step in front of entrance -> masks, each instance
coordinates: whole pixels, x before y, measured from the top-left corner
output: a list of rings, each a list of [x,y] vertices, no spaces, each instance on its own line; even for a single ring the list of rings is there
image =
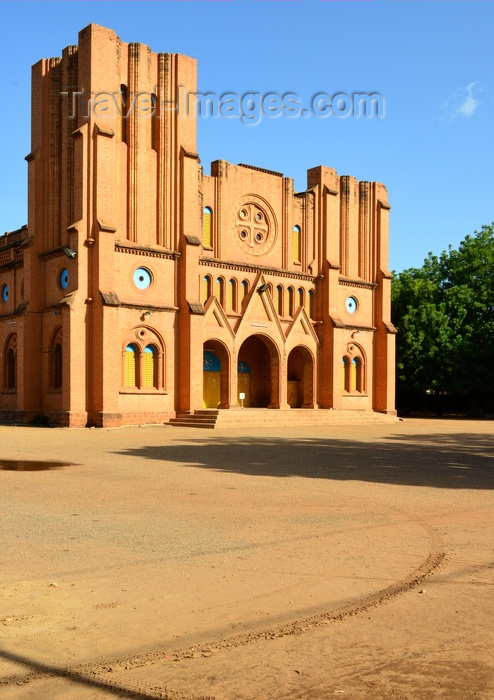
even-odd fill
[[[310,409],[249,409],[229,410],[203,409],[190,413],[186,412],[180,413],[169,421],[169,425],[177,427],[193,427],[210,429],[219,428],[282,426],[348,425],[390,422],[395,422],[397,417],[370,411],[323,409],[314,410]]]

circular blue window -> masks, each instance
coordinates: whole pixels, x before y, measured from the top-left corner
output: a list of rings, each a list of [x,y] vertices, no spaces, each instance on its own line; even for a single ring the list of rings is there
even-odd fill
[[[358,305],[357,301],[355,297],[351,296],[346,299],[346,309],[348,313],[353,314],[357,310],[358,306]]]
[[[66,267],[60,272],[59,279],[59,284],[62,290],[64,290],[68,287],[69,279],[69,273]]]
[[[152,273],[147,269],[142,267],[135,270],[133,274],[133,281],[135,285],[138,289],[147,289],[151,285],[152,281]]]
[[[4,284],[2,287],[2,298],[3,302],[7,302],[9,298],[9,288],[7,284]]]

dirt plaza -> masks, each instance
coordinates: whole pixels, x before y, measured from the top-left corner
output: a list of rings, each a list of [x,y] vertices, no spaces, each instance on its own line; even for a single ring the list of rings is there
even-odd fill
[[[104,429],[54,429],[0,426],[1,536],[0,563],[0,695],[11,700],[124,698],[186,700],[275,700],[343,698],[459,699],[494,697],[494,558],[494,421],[409,420],[383,424],[278,428],[204,430],[158,426]]]

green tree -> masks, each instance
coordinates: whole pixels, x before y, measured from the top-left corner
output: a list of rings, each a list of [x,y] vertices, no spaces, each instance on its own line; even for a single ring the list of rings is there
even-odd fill
[[[397,388],[408,393],[423,393],[427,392],[472,395],[494,392],[494,224],[464,238],[457,251],[450,248],[438,257],[430,252],[422,267],[406,270],[395,276],[392,287],[393,321],[398,330],[397,343]]]

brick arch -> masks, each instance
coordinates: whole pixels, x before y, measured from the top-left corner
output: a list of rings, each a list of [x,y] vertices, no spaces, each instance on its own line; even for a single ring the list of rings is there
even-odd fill
[[[203,343],[203,350],[212,352],[217,357],[220,364],[219,381],[219,401],[217,405],[218,408],[226,408],[229,406],[230,386],[230,374],[231,354],[226,344],[221,340],[217,338],[210,338]],[[205,401],[206,389],[206,384],[208,380],[207,373],[203,371],[203,406]]]
[[[364,350],[361,345],[352,342],[348,345],[344,356],[347,360],[346,377],[345,375],[344,391],[351,392],[366,393],[367,374],[366,369],[366,355]]]
[[[314,408],[314,375],[315,359],[311,350],[304,345],[297,345],[289,352],[287,360],[287,380],[288,384],[287,391],[288,402],[291,408]]]
[[[261,333],[256,333],[246,337],[239,348],[238,357],[238,362],[244,362],[248,364],[251,370],[251,407],[258,407],[279,408],[280,404],[280,351],[274,340],[268,335]]]
[[[133,386],[126,383],[126,376],[127,348],[132,345],[135,349],[135,384],[134,389],[148,391],[152,389],[161,390],[166,389],[166,373],[165,369],[166,349],[163,337],[151,326],[141,325],[133,328],[124,335],[122,342],[122,349],[121,370],[122,374],[121,385],[129,390]],[[149,382],[149,370],[147,366],[148,360],[145,356],[149,346],[157,352],[153,357],[153,372],[154,376],[152,386]]]
[[[15,391],[17,388],[17,337],[16,333],[11,333],[6,339],[4,346],[4,351],[3,355],[4,359],[3,386],[6,391]]]
[[[62,326],[58,326],[53,332],[51,338],[49,346],[50,367],[49,382],[50,388],[53,390],[58,390],[62,388],[63,384],[63,343]]]

